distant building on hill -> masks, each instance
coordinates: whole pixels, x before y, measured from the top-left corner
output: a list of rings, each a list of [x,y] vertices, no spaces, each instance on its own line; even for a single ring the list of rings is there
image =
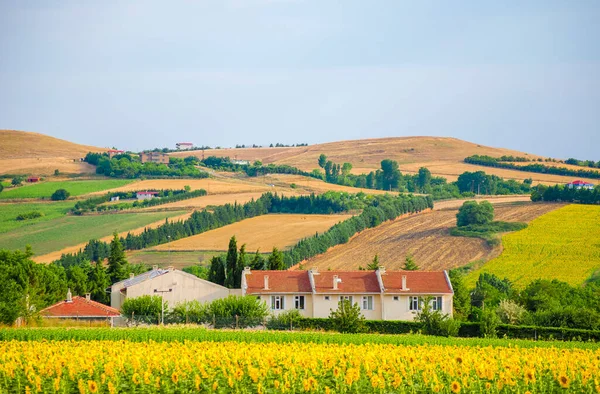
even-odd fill
[[[46,319],[80,320],[89,321],[106,321],[112,326],[115,318],[121,315],[118,310],[98,302],[91,300],[89,292],[83,297],[77,296],[73,297],[69,288],[65,299],[40,311],[40,315]]]
[[[176,143],[176,148],[179,150],[188,150],[193,148],[193,143],[189,142],[178,142],[180,143]]]
[[[234,164],[239,165],[249,165],[250,163],[250,161],[246,160],[241,160],[233,159],[230,161]]]
[[[125,153],[123,150],[119,150],[111,149],[107,151],[109,158],[113,158],[114,156],[119,155]]]
[[[27,182],[33,183],[38,182],[42,179],[40,177],[32,176],[27,178]]]
[[[169,164],[169,156],[166,154],[159,152],[144,152],[140,154],[141,163],[145,163],[150,162],[164,164]]]
[[[160,193],[153,191],[138,191],[136,194],[136,198],[139,200],[145,200],[154,198]]]
[[[576,180],[572,182],[567,184],[567,187],[571,189],[584,189],[593,190],[595,186],[595,185],[584,181],[578,180]]]

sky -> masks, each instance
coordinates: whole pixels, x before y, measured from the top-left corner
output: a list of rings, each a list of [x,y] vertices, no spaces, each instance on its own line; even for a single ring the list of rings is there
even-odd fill
[[[177,142],[226,147],[238,144],[315,143],[364,138],[404,136],[448,136],[482,144],[555,157],[600,160],[600,1],[510,0],[505,1],[299,0],[102,0],[25,1],[0,0],[0,128],[34,131],[79,143],[133,150],[173,146]]]

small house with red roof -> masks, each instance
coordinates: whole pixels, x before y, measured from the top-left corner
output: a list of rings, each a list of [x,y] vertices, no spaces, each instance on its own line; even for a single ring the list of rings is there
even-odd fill
[[[125,153],[123,150],[109,149],[111,150],[107,150],[107,155],[108,153],[109,158],[113,158],[114,156],[119,155]]]
[[[422,308],[425,300],[429,300],[433,310],[437,310],[452,317],[453,305],[453,289],[446,271],[400,271],[388,272],[382,267],[375,271],[332,271],[320,272],[316,269],[305,271],[253,271],[246,267],[242,274],[242,294],[255,296],[264,301],[274,314],[297,308],[304,317],[327,318],[331,311],[337,309],[340,300],[347,300],[358,305],[366,319],[375,320],[413,320]]]
[[[116,309],[98,302],[91,300],[90,294],[86,294],[85,297],[77,296],[73,297],[69,288],[65,301],[61,301],[40,311],[40,315],[45,318],[80,320],[105,320],[109,322],[112,327],[114,324],[114,319],[120,317],[120,312]]]
[[[568,189],[584,189],[593,190],[595,186],[594,184],[580,180],[576,180],[572,182],[567,184]]]
[[[27,182],[31,183],[35,183],[40,181],[42,179],[39,177],[35,176],[31,176],[27,178]]]

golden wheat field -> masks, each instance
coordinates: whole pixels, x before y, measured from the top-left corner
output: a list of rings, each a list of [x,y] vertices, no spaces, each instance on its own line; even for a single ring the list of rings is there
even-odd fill
[[[161,205],[157,207],[148,207],[143,209],[144,211],[158,209],[195,209],[199,210],[207,207],[238,203],[239,204],[243,204],[252,200],[252,199],[257,200],[263,195],[263,192],[245,192],[247,193],[213,194],[204,196]],[[303,194],[290,189],[292,191],[277,191],[277,194],[283,196],[294,196]]]
[[[353,215],[316,215],[294,214],[270,214],[252,218],[190,237],[154,247],[153,250],[187,251],[192,250],[227,250],[229,241],[232,236],[236,236],[238,245],[246,244],[246,251],[255,251],[259,249],[263,252],[269,252],[274,247],[284,249],[295,244],[301,239],[311,236],[318,232],[324,232],[337,223],[347,219]]]
[[[486,260],[501,252],[496,248],[492,248],[482,239],[449,236],[448,230],[456,225],[456,217],[457,209],[448,209],[421,213],[386,222],[377,227],[365,230],[352,238],[347,244],[335,246],[324,253],[302,263],[305,268],[316,267],[320,269],[345,270],[356,269],[360,266],[365,267],[378,253],[380,264],[388,269],[397,270],[403,266],[407,255],[411,254],[421,270],[440,270],[456,268],[481,259]],[[499,206],[495,206],[496,220],[527,222],[560,206],[555,204],[530,204]]]
[[[579,285],[591,276],[595,271],[600,270],[600,206],[580,205],[572,204],[550,212],[532,221],[527,229],[517,232],[504,235],[502,241],[504,249],[501,255],[485,264],[482,268],[471,273],[467,278],[470,283],[474,283],[479,275],[484,272],[492,273],[502,278],[509,278],[516,286],[523,287],[535,279],[557,279],[573,285]]]
[[[425,393],[500,393],[600,392],[600,350],[580,349],[498,347],[468,347],[433,345],[347,344],[208,342],[154,342],[99,341],[31,342],[12,341],[0,343],[0,388],[3,392],[44,393],[180,393],[203,392],[234,393]]]
[[[357,193],[362,192],[366,194],[385,194],[389,192],[378,190],[352,187],[327,183],[321,180],[309,177],[299,175],[281,174],[272,174],[264,177],[267,182],[276,186],[281,186],[294,184],[297,190],[302,190],[309,193],[321,194],[330,191],[334,191],[352,193]]]

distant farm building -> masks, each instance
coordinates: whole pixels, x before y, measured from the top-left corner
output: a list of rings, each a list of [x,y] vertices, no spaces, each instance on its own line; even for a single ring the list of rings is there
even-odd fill
[[[136,198],[139,200],[144,200],[151,199],[157,196],[160,193],[153,191],[140,191],[136,193]]]
[[[241,160],[233,159],[230,161],[234,164],[239,165],[248,165],[251,163],[247,160]]]
[[[36,177],[32,176],[27,178],[27,182],[33,183],[38,182],[42,179],[40,177]]]
[[[114,156],[119,155],[125,153],[123,150],[119,150],[111,149],[112,150],[108,150],[107,152],[109,156],[109,158],[113,158]]]
[[[179,142],[181,143],[176,143],[176,148],[179,150],[188,150],[193,148],[193,143],[189,142]]]
[[[151,163],[169,164],[169,156],[163,153],[159,152],[145,152],[140,154],[140,158],[142,163],[153,162]]]
[[[40,314],[43,318],[52,319],[75,320],[100,321],[105,321],[112,326],[115,318],[120,316],[120,312],[116,309],[92,300],[89,293],[84,297],[77,296],[73,297],[69,289],[65,300],[57,303],[42,310]]]
[[[567,184],[567,187],[571,189],[584,189],[593,190],[595,186],[595,185],[584,181],[578,180],[576,180],[572,182]]]
[[[118,196],[112,196],[110,199],[111,202],[119,201],[120,197]]]

